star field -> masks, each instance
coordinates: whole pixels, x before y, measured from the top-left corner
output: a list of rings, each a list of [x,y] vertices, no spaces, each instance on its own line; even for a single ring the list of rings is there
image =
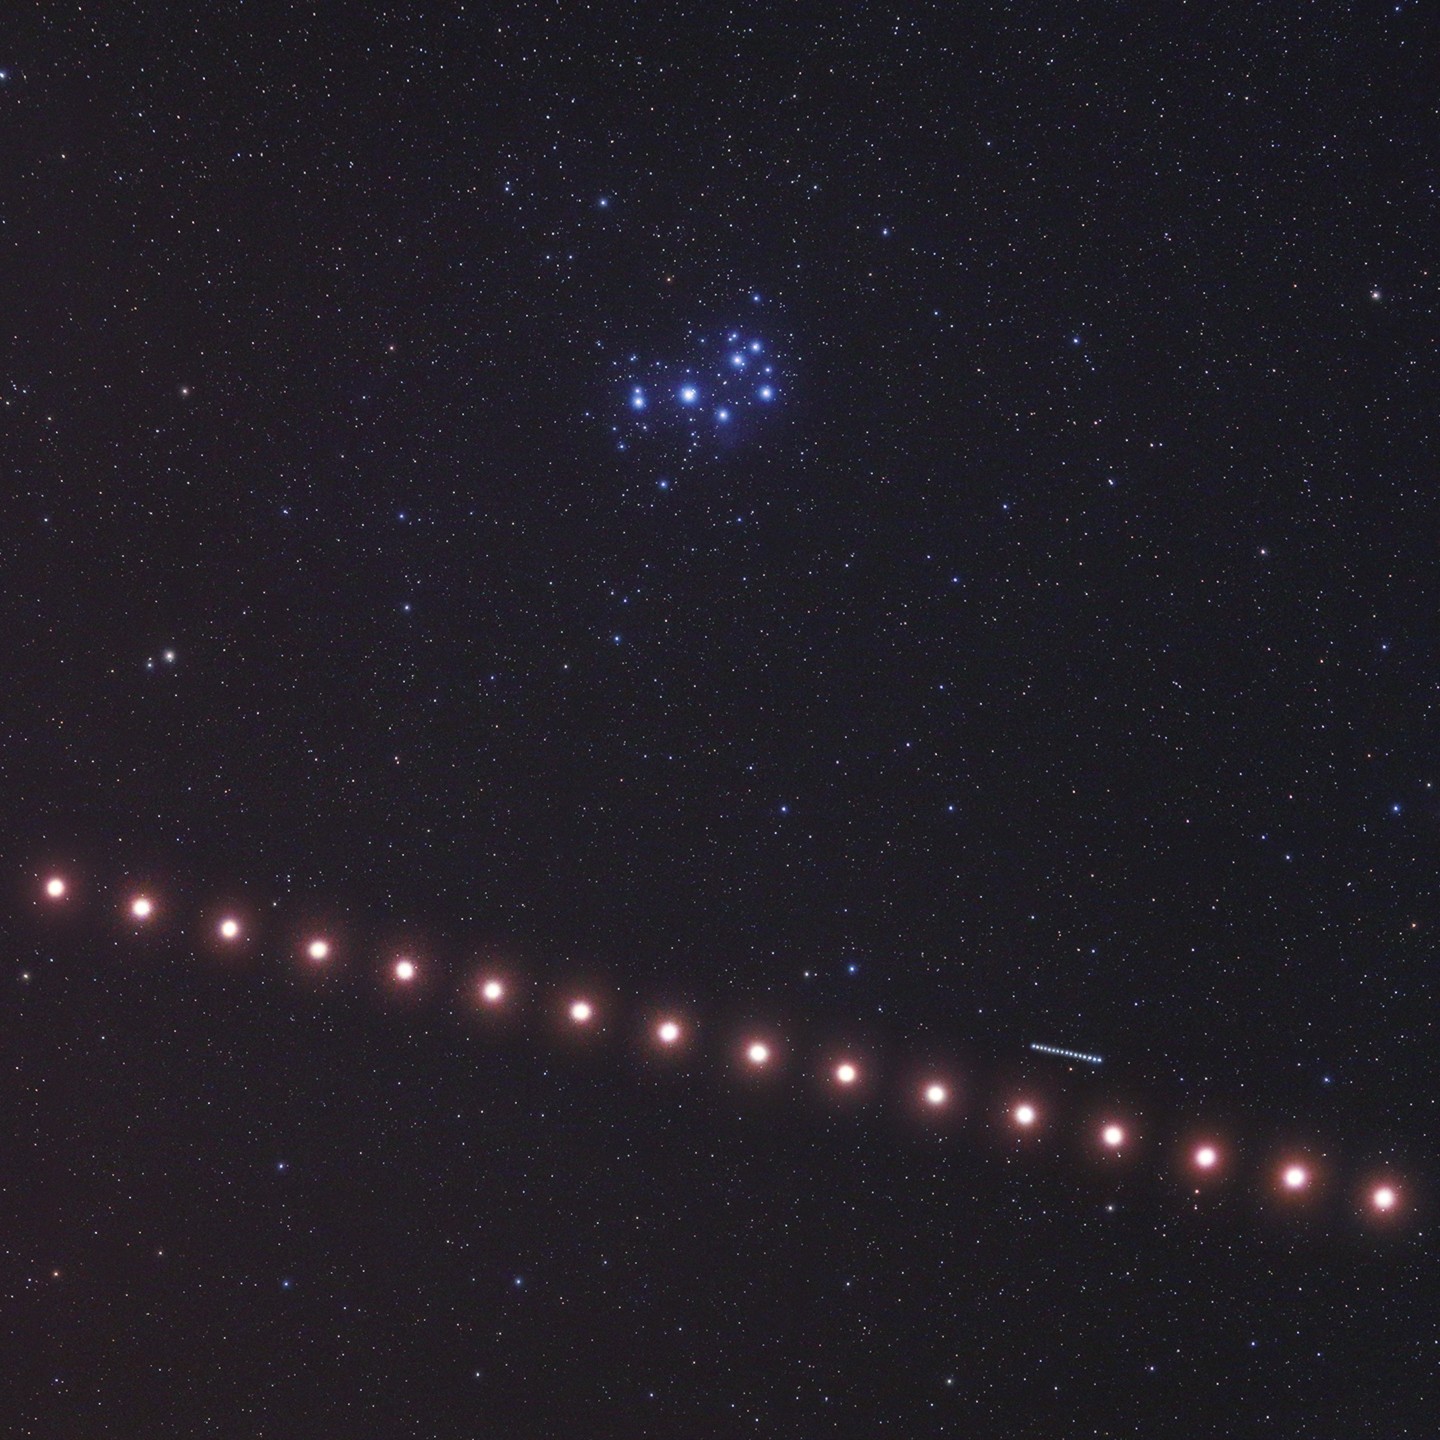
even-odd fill
[[[1436,843],[1440,821],[1432,25],[1425,6],[650,8],[434,5],[170,11],[116,4],[20,7],[0,34],[0,435],[3,445],[0,923],[5,1009],[0,1181],[4,1436],[731,1437],[1292,1435],[1427,1440],[1435,1433]]]

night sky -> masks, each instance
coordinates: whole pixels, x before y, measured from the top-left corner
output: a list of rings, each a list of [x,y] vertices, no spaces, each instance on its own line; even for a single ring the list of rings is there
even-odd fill
[[[1435,1272],[1440,639],[1435,18],[1415,3],[769,6],[116,4],[17,4],[0,27],[0,796],[0,1346],[0,1435],[22,1437],[865,1437],[1434,1436],[1440,1404],[1440,1279]]]

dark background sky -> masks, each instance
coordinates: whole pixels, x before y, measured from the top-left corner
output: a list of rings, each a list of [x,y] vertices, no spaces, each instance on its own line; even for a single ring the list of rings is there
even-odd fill
[[[1437,659],[1435,26],[1405,4],[889,7],[17,6],[0,32],[0,614],[8,984],[0,1204],[6,1433],[27,1436],[918,1435],[1432,1435],[1440,1341],[1426,1193],[1436,1138]],[[695,445],[660,406],[644,431],[625,404],[632,367],[685,366],[731,326],[762,337],[784,380],[772,411]],[[608,987],[610,1034],[583,1056],[533,1017],[502,1040],[455,1017],[448,987],[485,950],[545,987],[581,974]],[[796,1062],[768,1098],[738,1091],[722,1065],[728,1028],[756,1016],[782,1027]],[[706,1039],[682,1077],[645,1061],[632,1027],[659,1000],[690,1004]],[[915,1064],[937,1054],[961,1077],[965,1115],[936,1137],[893,1103]],[[346,982],[297,990],[286,953],[299,921],[322,915],[346,936]],[[246,967],[196,957],[194,917],[240,897],[266,925]],[[1204,1122],[1235,1141],[1230,1183],[1196,1207],[1169,1148]],[[868,1104],[840,1114],[801,1076],[842,1038],[875,1060]],[[1064,1119],[1031,1154],[1008,1149],[990,1112],[1023,1081]],[[397,1008],[371,976],[402,932],[426,954],[426,1003]],[[1292,1214],[1266,1192],[1285,1145],[1310,1146],[1325,1194]],[[1138,1119],[1146,1153],[1101,1171],[1082,1136],[1106,1106]],[[1405,1178],[1405,1214],[1381,1234],[1353,1213],[1355,1187],[1384,1168]],[[127,878],[166,897],[161,932],[140,945],[112,919]],[[80,883],[71,919],[33,915],[34,876],[59,863]],[[1104,1053],[1099,1075],[1025,1064],[1031,1039]]]

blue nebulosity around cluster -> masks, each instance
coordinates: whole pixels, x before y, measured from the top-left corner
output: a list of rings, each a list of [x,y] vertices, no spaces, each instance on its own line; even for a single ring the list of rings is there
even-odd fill
[[[618,414],[611,425],[620,451],[648,440],[682,447],[688,454],[728,445],[755,435],[783,403],[784,379],[767,337],[752,328],[733,328],[691,335],[682,355],[654,358],[633,351],[614,363],[620,378]]]

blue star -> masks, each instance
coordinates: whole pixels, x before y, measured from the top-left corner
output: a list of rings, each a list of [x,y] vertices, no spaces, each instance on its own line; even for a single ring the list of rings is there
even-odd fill
[[[689,405],[695,404],[698,399],[698,390],[692,385],[685,385],[680,388],[679,393],[679,397],[682,404]]]
[[[731,412],[727,409],[722,407],[715,412],[715,417],[718,422],[724,423],[729,421]]]
[[[773,399],[774,395],[774,391],[772,387],[768,385],[762,385],[758,391],[758,398],[764,401],[769,401]]]
[[[630,403],[632,408],[636,410],[643,410],[646,406],[647,402],[643,390],[636,386],[632,391]]]

